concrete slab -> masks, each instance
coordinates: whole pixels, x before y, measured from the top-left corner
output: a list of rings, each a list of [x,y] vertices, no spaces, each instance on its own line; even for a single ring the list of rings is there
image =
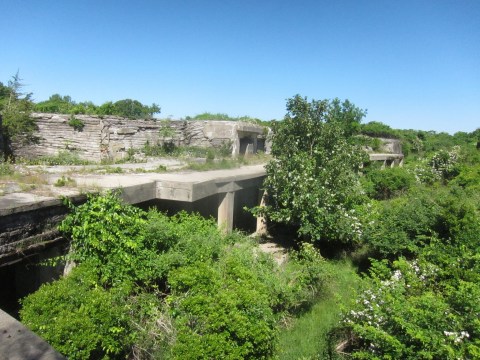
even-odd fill
[[[0,360],[60,360],[65,358],[40,337],[28,329],[18,321],[0,309]]]

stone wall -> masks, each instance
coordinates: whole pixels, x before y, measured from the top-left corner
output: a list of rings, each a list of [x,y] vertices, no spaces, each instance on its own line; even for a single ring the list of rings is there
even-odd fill
[[[178,121],[132,120],[113,116],[75,115],[74,117],[84,123],[83,129],[77,130],[69,124],[72,115],[33,113],[32,117],[36,120],[38,130],[36,134],[36,143],[25,146],[15,146],[15,156],[30,158],[46,155],[55,155],[62,151],[74,151],[82,158],[97,161],[108,158],[117,159],[125,158],[129,148],[140,149],[148,142],[151,146],[160,144],[167,140],[172,142],[179,146],[218,147],[226,143],[232,144],[232,155],[240,153],[240,143],[242,139],[252,144],[256,149],[256,139],[263,134],[263,127],[249,123],[225,121]],[[168,138],[162,137],[161,132],[168,126],[171,130]]]

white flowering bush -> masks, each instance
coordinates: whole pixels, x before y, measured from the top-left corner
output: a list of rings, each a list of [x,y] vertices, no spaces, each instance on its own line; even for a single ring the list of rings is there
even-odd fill
[[[349,351],[352,358],[357,359],[476,359],[480,357],[480,289],[478,272],[475,279],[470,278],[456,266],[444,269],[422,257],[411,262],[402,257],[390,266],[387,261],[374,262],[370,271],[370,276],[366,281],[365,289],[352,308],[344,315],[342,332],[350,334]],[[475,266],[466,272],[478,271],[478,259]],[[455,281],[448,281],[454,275],[458,275]]]
[[[413,171],[417,182],[427,184],[431,184],[436,181],[443,181],[450,180],[459,173],[460,150],[461,150],[460,146],[455,146],[450,150],[440,150],[434,154],[430,159],[425,159],[421,160],[420,164],[415,167]]]
[[[361,118],[362,111],[358,109],[344,111],[327,100],[307,102],[305,98],[297,96],[287,102],[288,113],[284,120],[275,125],[272,138],[272,154],[274,158],[266,167],[267,175],[265,186],[268,196],[266,207],[256,209],[256,215],[261,214],[276,222],[298,226],[300,235],[312,241],[325,240],[337,240],[348,242],[358,240],[361,234],[361,224],[354,208],[365,199],[356,172],[366,158],[366,153],[350,144],[346,135],[345,124],[355,121],[347,117]]]

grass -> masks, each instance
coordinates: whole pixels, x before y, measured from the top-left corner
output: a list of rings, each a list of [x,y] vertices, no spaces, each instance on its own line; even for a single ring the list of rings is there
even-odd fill
[[[334,278],[330,285],[329,292],[319,299],[317,303],[308,311],[302,314],[291,322],[288,327],[283,329],[280,333],[278,350],[278,359],[282,360],[305,359],[322,359],[327,358],[328,350],[327,337],[330,330],[336,325],[340,318],[340,311],[342,304],[345,304],[355,298],[355,289],[358,284],[359,280],[354,268],[348,261],[336,261],[332,263],[333,274]]]
[[[45,165],[49,166],[62,165],[85,165],[92,164],[92,162],[87,160],[81,159],[77,153],[70,151],[61,151],[56,155],[51,155],[43,156],[33,160],[28,160],[22,161],[29,165]]]

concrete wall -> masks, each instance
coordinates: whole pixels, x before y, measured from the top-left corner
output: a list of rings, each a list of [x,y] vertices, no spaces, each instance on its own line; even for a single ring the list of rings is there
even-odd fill
[[[395,154],[402,154],[402,145],[400,140],[396,139],[383,138],[379,138],[380,141],[382,141],[382,145],[379,152]]]
[[[161,144],[165,141],[171,141],[177,145],[205,147],[220,147],[225,144],[232,146],[232,155],[240,153],[240,142],[242,138],[251,139],[252,146],[256,147],[256,138],[263,133],[263,127],[249,123],[226,121],[175,121],[133,120],[112,116],[74,115],[76,119],[81,120],[85,125],[82,130],[76,130],[68,124],[72,115],[33,113],[32,116],[36,122],[38,130],[35,134],[37,142],[28,146],[18,145],[13,149],[16,156],[28,158],[34,158],[45,155],[55,155],[62,151],[74,151],[82,158],[97,161],[104,159],[121,159],[127,156],[128,149],[140,149],[146,144],[154,145]],[[170,128],[170,134],[168,138],[162,136],[161,131],[166,127]]]

